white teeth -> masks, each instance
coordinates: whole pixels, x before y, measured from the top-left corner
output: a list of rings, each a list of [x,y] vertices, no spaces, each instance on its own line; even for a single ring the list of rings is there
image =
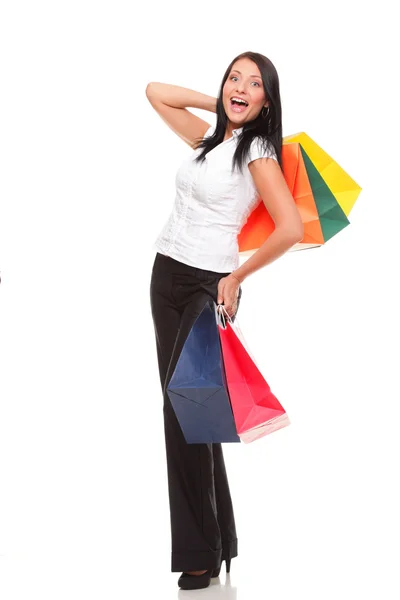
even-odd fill
[[[232,100],[231,101],[235,100],[235,101],[245,105],[247,105],[249,104],[245,101],[239,98],[234,97],[230,99]]]

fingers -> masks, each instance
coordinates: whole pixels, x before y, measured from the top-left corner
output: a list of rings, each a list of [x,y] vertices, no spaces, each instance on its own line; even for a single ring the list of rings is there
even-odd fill
[[[229,316],[231,317],[236,313],[237,309],[237,303],[236,301],[231,304],[225,305],[224,303],[224,307]]]
[[[217,302],[218,304],[222,304],[224,300],[223,294],[223,290],[224,286],[222,281],[223,279],[223,278],[219,280],[217,291]]]
[[[224,307],[227,312],[231,318],[235,313],[236,313],[238,304],[238,294],[237,292],[233,300],[228,300],[226,297],[224,300]]]
[[[227,313],[231,318],[236,313],[238,304],[239,288],[240,286],[235,283],[233,287],[230,285],[225,285],[228,278],[224,277],[219,280],[218,287],[217,304],[223,304]]]

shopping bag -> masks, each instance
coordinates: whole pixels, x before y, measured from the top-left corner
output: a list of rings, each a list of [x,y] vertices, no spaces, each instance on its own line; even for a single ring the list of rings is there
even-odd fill
[[[304,228],[304,236],[300,243],[302,248],[314,247],[323,244],[324,240],[317,208],[304,161],[304,157],[301,151],[300,144],[295,143],[282,146],[283,174],[289,190],[292,195],[300,214]],[[238,236],[239,255],[250,255],[263,244],[275,229],[275,224],[262,200],[258,205],[249,215]]]
[[[218,325],[229,395],[237,431],[242,442],[248,443],[289,425],[290,421],[283,406],[272,392],[270,387],[261,372],[250,352],[245,341],[236,318],[232,321],[223,305],[218,305],[217,313],[220,317]]]
[[[311,138],[305,132],[301,132],[296,134],[286,136],[282,139],[284,144],[299,143],[315,167],[331,190],[347,217],[350,213],[362,189],[342,167],[325,151]]]
[[[213,306],[214,301],[210,298],[195,321],[188,335],[167,388],[168,395],[187,443],[207,443],[240,442],[236,429],[229,397],[223,363],[216,311]]]
[[[304,235],[302,240],[291,247],[290,252],[322,246],[350,224],[348,217],[362,189],[339,164],[304,132],[283,137],[282,154],[282,172],[298,209],[304,226]],[[260,201],[248,217],[238,236],[239,252],[241,256],[251,256],[265,241],[275,229],[275,225],[262,200]]]

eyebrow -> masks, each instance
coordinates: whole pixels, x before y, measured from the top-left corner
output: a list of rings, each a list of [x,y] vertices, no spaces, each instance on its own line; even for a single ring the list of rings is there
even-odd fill
[[[251,75],[251,77],[255,77],[260,79],[262,78],[257,75]],[[233,70],[230,72],[236,72],[240,74],[241,74],[241,72],[237,70]]]

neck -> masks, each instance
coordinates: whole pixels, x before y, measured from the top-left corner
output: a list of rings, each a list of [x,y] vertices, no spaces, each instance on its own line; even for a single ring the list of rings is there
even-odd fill
[[[233,135],[233,130],[238,129],[242,126],[241,125],[235,126],[230,125],[232,124],[228,124],[226,128],[225,136],[224,137],[224,141],[232,137]]]

